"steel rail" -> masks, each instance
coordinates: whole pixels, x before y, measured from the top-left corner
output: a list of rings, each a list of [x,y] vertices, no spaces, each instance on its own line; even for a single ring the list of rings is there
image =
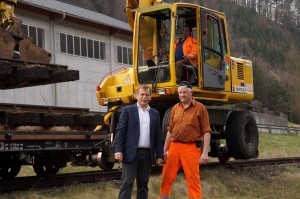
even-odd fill
[[[19,177],[14,179],[8,180],[0,180],[0,192],[7,192],[25,190],[33,190],[41,188],[46,188],[71,184],[88,183],[93,183],[103,181],[108,181],[119,180],[121,176],[121,170],[104,171],[98,170],[100,171],[81,172],[60,174],[50,177],[46,177],[42,178],[35,176],[23,177]],[[221,168],[232,169],[248,167],[261,166],[273,165],[286,164],[300,164],[300,157],[287,157],[283,158],[258,159],[239,161],[230,161],[225,164],[222,164],[218,162],[210,162],[205,165],[200,165],[201,169],[208,169]],[[152,175],[160,175],[162,170],[162,166],[156,166],[152,168]],[[182,170],[178,171],[182,173]]]

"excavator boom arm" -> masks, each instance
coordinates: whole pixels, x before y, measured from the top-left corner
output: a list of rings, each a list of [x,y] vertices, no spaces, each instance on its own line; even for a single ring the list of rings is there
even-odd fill
[[[132,31],[133,31],[134,27],[135,13],[133,10],[137,8],[141,8],[151,6],[158,4],[163,3],[163,0],[127,0],[125,11],[128,18],[128,23]]]
[[[31,37],[26,37],[21,27],[22,21],[16,17],[14,13],[14,9],[17,4],[17,0],[0,0],[0,58],[9,59],[18,59],[26,61],[34,61],[46,63],[50,63],[52,55],[45,50],[33,44]]]

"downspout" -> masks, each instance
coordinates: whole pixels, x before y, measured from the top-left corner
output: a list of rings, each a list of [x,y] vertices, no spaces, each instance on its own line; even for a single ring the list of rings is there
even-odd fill
[[[52,28],[51,32],[52,48],[52,52],[53,62],[54,60],[53,64],[56,64],[56,57],[55,52],[56,48],[55,39],[55,25],[59,24],[61,22],[65,19],[65,13],[62,13],[62,18],[61,18],[56,22],[55,23],[52,19],[51,22],[51,30]]]
[[[58,24],[65,19],[65,13],[63,13],[63,17],[56,22],[56,24]]]
[[[109,37],[110,49],[110,71],[114,70],[112,69],[114,61],[114,58],[112,58],[116,56],[112,56],[114,52],[114,44],[112,43],[113,39],[112,40],[113,35],[109,33]]]
[[[50,24],[51,22],[51,39],[52,55],[52,63],[55,64],[57,63],[56,58],[56,48],[55,31],[55,25],[56,25],[62,22],[65,18],[65,13],[62,13],[62,18],[61,18],[56,22],[52,20],[51,20]],[[55,83],[53,87],[54,104],[54,106],[57,106],[57,84]]]
[[[109,31],[109,35],[110,51],[110,71],[114,70],[113,68],[114,62],[114,58],[112,57],[117,57],[116,54],[117,51],[116,51],[114,47],[113,40],[114,35],[118,33],[119,31],[120,33],[120,29],[117,29],[117,31]]]

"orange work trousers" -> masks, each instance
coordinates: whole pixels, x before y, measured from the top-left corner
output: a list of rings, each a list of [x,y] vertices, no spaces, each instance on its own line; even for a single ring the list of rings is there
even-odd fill
[[[160,199],[168,199],[171,191],[172,185],[176,178],[177,173],[182,165],[184,172],[188,189],[188,195],[189,199],[202,199],[202,191],[200,181],[200,171],[199,167],[201,150],[197,148],[195,143],[191,143],[187,144],[188,143],[171,142],[168,152],[165,165],[164,165],[162,173],[162,180],[160,190]]]

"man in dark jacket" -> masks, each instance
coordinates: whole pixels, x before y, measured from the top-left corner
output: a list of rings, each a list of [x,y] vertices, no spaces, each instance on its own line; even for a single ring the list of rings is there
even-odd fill
[[[151,108],[148,103],[151,99],[151,88],[146,85],[142,85],[137,88],[136,95],[137,103],[135,104],[123,107],[122,110],[116,131],[115,146],[115,152],[114,156],[117,161],[122,162],[122,170],[121,185],[119,195],[119,199],[130,199],[135,178],[136,178],[137,188],[137,199],[148,199],[148,183],[150,176],[152,165],[155,161],[155,154],[156,156],[156,164],[163,164],[163,146],[160,122],[160,117],[159,112]]]

